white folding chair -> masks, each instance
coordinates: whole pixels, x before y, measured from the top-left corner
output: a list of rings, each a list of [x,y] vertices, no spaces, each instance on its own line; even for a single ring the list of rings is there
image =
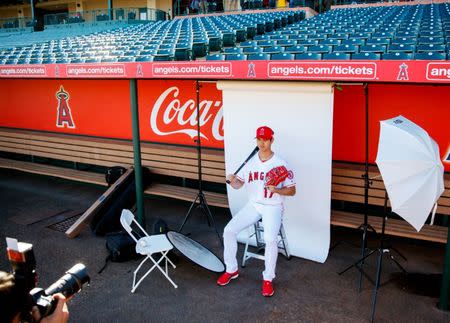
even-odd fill
[[[246,262],[251,258],[257,258],[255,259],[265,260],[264,255],[258,253],[265,248],[264,235],[264,228],[260,219],[254,226],[254,231],[249,228],[249,235],[246,242],[242,263],[241,267],[245,267]],[[290,254],[286,237],[286,236],[282,222],[280,228],[277,238],[278,249],[289,261],[290,257]],[[256,246],[256,252],[249,251],[249,246],[250,240],[255,236]]]
[[[151,235],[150,237],[147,233],[135,219],[134,215],[130,210],[124,209],[121,214],[120,220],[123,227],[136,242],[136,252],[142,255],[146,256],[136,269],[134,272],[132,289],[131,292],[133,293],[142,281],[156,268],[168,279],[175,288],[177,288],[177,286],[169,276],[168,273],[168,263],[170,263],[173,268],[177,268],[167,256],[167,254],[173,247],[169,240],[167,238],[165,234]],[[147,260],[151,260],[153,262],[153,266],[136,282],[136,277],[139,270]],[[161,256],[157,261],[151,256],[155,253],[161,253]],[[138,233],[133,232],[132,225],[137,227],[142,232]],[[164,260],[165,262],[165,269],[161,268],[160,263]]]

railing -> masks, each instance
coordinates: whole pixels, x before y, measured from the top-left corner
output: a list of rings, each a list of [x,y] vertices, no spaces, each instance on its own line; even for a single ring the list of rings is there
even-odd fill
[[[174,16],[180,16],[194,14],[198,14],[232,12],[250,10],[266,9],[303,7],[308,6],[308,2],[313,2],[313,0],[240,0],[234,1],[235,6],[231,7],[231,0],[218,0],[214,1],[208,0],[190,0],[188,5],[184,2],[180,0],[174,0]]]
[[[20,29],[29,27],[33,27],[33,23],[31,17],[25,17],[21,18],[1,18],[0,21],[0,29],[6,29],[4,30],[11,29]]]
[[[106,9],[100,10],[73,12],[53,14],[48,14],[44,16],[44,25],[52,25],[65,24],[89,22],[108,21],[120,21],[124,20],[141,21],[150,21],[167,20],[166,14],[163,10],[148,8],[115,8],[110,10]]]

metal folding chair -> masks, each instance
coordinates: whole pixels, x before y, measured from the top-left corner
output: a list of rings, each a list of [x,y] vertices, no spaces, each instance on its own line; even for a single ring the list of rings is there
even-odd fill
[[[134,272],[132,289],[131,292],[133,293],[142,281],[156,268],[164,275],[175,288],[178,287],[168,275],[168,262],[173,268],[177,268],[167,256],[167,254],[173,247],[169,240],[167,238],[165,234],[161,234],[149,236],[139,223],[135,219],[134,215],[130,210],[124,209],[121,214],[120,220],[123,227],[136,242],[136,252],[142,255],[146,256],[136,269]],[[153,266],[136,282],[136,277],[138,272],[147,260],[153,261]],[[155,253],[161,253],[161,257],[157,260],[151,256]],[[160,264],[164,259],[165,269],[161,268]],[[139,229],[142,232],[133,232],[133,228]]]
[[[254,231],[249,228],[249,235],[245,247],[242,263],[242,267],[245,267],[246,262],[251,258],[257,258],[255,259],[265,260],[264,255],[260,252],[265,248],[264,235],[264,230],[261,219],[260,221],[256,222],[254,226]],[[277,239],[278,249],[289,261],[290,258],[290,254],[287,241],[286,236],[283,225],[283,222],[281,224]],[[250,240],[255,236],[256,244],[256,252],[249,251],[249,246]]]

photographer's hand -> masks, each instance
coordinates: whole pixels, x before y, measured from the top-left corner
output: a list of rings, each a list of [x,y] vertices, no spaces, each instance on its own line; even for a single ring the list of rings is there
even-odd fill
[[[36,322],[47,323],[67,323],[69,318],[69,313],[68,308],[66,303],[67,301],[65,296],[61,293],[53,294],[53,298],[57,300],[57,304],[54,312],[50,315],[41,319],[39,311],[37,307],[33,307],[32,314]]]

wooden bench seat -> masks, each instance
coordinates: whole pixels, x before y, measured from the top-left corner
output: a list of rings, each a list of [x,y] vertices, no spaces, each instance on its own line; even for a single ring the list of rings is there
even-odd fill
[[[426,223],[419,233],[413,227],[403,220],[393,219],[387,218],[385,232],[388,235],[436,242],[445,244],[447,240],[448,229],[446,227],[434,225],[432,226],[427,224]],[[362,218],[361,214],[358,214],[333,210],[331,217],[331,224],[336,226],[357,229],[362,223]],[[382,217],[370,216],[368,218],[368,223],[375,229],[377,233],[381,233],[382,225]]]
[[[133,147],[131,141],[87,137],[22,130],[0,128],[0,151],[94,165],[106,167],[120,165],[128,168],[133,165]],[[159,175],[170,176],[197,180],[197,152],[195,147],[181,147],[170,145],[141,143],[142,165],[151,168],[152,172]],[[332,173],[332,199],[344,203],[348,202],[364,204],[364,165],[334,162]],[[0,168],[9,168],[27,172],[52,176],[100,185],[106,185],[103,174],[59,167],[0,158]],[[391,235],[445,243],[447,239],[447,228],[436,225],[432,226],[426,225],[418,234],[405,220],[389,219],[386,232]],[[223,184],[225,175],[225,164],[223,151],[207,149],[202,149],[202,176],[205,181]],[[192,201],[198,193],[197,189],[158,183],[154,183],[145,193],[188,201]],[[369,206],[384,206],[385,188],[376,166],[371,166],[369,170],[370,185],[369,194]],[[363,216],[359,214],[333,210],[331,220],[332,225],[353,228],[357,228],[362,222]],[[445,174],[446,190],[438,202],[437,214],[446,216],[450,216],[450,174]],[[229,203],[225,194],[204,191],[208,205],[227,208]],[[377,231],[381,229],[382,218],[371,216],[369,222]]]

